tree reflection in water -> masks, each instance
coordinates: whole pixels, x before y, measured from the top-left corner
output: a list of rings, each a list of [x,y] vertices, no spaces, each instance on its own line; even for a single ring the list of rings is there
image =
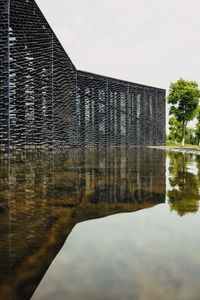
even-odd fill
[[[173,152],[168,154],[170,159],[169,174],[169,181],[171,188],[168,192],[169,204],[172,211],[176,211],[179,216],[183,216],[192,213],[196,213],[198,210],[200,197],[199,193],[200,183],[199,176],[200,178],[200,161],[199,156],[188,154]],[[194,168],[195,163],[196,163],[198,174],[194,174],[195,169]],[[192,165],[193,169],[190,169]]]

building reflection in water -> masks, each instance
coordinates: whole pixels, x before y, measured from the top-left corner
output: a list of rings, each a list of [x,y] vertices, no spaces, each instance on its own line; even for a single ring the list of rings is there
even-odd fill
[[[123,212],[132,212],[165,202],[166,187],[165,182],[165,167],[166,155],[164,151],[153,149],[121,150],[117,149],[96,151],[89,149],[85,151],[75,150],[57,154],[37,152],[12,153],[11,158],[1,157],[0,172],[0,241],[0,299],[30,299],[49,266],[61,248],[72,229],[79,222]]]

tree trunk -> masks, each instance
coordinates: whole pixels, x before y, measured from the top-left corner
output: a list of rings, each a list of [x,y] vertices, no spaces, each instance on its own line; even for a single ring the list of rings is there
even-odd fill
[[[184,147],[185,145],[185,121],[183,121],[182,126],[182,141],[181,146]]]

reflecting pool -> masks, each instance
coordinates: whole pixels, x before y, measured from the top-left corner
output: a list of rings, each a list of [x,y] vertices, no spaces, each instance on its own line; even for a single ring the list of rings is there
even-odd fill
[[[139,148],[130,150],[117,149],[107,150],[70,150],[60,153],[31,152],[13,153],[9,158],[2,154],[0,165],[0,300],[49,299],[55,300],[125,299],[148,300],[167,299],[200,300],[200,212],[199,208],[200,192],[200,156],[173,152],[166,154],[164,150]]]

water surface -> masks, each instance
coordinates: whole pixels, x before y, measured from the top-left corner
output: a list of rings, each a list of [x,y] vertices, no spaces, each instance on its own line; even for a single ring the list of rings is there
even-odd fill
[[[42,153],[13,153],[11,158],[2,157],[0,167],[0,195],[1,199],[0,210],[0,269],[0,299],[63,299],[139,299],[143,300],[170,299],[199,299],[200,291],[199,285],[200,277],[200,239],[199,235],[200,221],[199,214],[200,156],[178,153],[166,153],[161,150],[151,149],[123,150],[115,149],[110,151],[76,150],[58,154]]]

